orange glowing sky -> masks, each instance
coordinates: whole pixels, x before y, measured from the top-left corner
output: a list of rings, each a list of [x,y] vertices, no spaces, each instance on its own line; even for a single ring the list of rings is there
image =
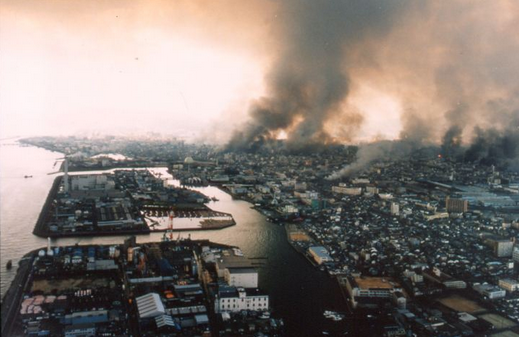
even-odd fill
[[[268,4],[273,10],[262,8],[260,12],[254,5],[241,6],[240,2],[226,1],[201,6],[188,1],[169,2],[129,1],[2,1],[0,16],[0,34],[1,112],[0,137],[39,135],[64,135],[102,133],[114,134],[155,132],[186,137],[226,138],[234,126],[246,119],[249,102],[264,93],[264,75],[270,63],[269,50],[275,47],[275,40],[270,35],[270,27],[277,19],[273,2]],[[395,137],[400,129],[398,103],[386,95],[374,95],[375,89],[362,87],[352,100],[363,105],[366,120],[359,134],[361,139],[376,136]],[[377,118],[381,112],[387,118],[384,122]]]

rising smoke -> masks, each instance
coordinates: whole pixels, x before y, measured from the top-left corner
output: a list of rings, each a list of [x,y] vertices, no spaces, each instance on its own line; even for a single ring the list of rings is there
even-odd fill
[[[289,147],[296,150],[322,144],[333,144],[338,139],[327,131],[326,124],[335,118],[341,119],[343,127],[351,132],[360,126],[362,118],[355,110],[343,108],[350,89],[350,80],[349,69],[359,64],[355,59],[361,57],[354,52],[367,40],[373,41],[385,35],[394,20],[402,10],[404,1],[367,0],[363,1],[305,1],[290,0],[280,2],[278,17],[280,21],[275,33],[279,36],[279,50],[271,70],[266,79],[268,95],[252,103],[249,111],[250,121],[240,130],[235,133],[228,145],[229,150],[254,150],[275,138],[280,131],[285,131],[288,137],[286,142]],[[343,140],[353,140],[353,134],[342,136]]]
[[[391,142],[391,151],[405,154],[409,149],[432,144],[439,144],[444,155],[469,161],[512,165],[518,161],[517,127],[514,123],[519,119],[519,60],[519,34],[519,4],[513,0],[483,1],[456,0],[447,2],[425,1],[327,1],[321,2],[292,0],[279,3],[279,24],[273,28],[278,43],[272,67],[266,79],[267,95],[251,103],[249,113],[250,121],[233,135],[227,147],[233,150],[256,150],[277,137],[281,130],[287,134],[286,145],[293,149],[313,147],[317,144],[346,143],[355,141],[363,120],[362,107],[352,107],[349,100],[356,87],[365,83],[393,97],[401,106],[401,142]],[[361,146],[357,163],[333,177],[352,174],[390,151],[386,142],[381,145]],[[343,125],[346,132],[340,136],[329,131],[332,124]],[[383,109],[378,118],[384,119]]]
[[[476,136],[471,144],[464,154],[464,159],[468,161],[488,165],[496,165],[500,167],[510,167],[515,169],[519,169],[519,118],[504,129],[500,130],[494,128],[485,130],[478,128],[476,130]]]

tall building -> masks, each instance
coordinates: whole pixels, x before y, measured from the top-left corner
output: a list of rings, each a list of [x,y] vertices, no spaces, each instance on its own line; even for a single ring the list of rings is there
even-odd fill
[[[226,283],[230,286],[248,288],[258,288],[258,273],[255,268],[247,267],[236,267],[234,268],[230,267],[225,269],[224,273],[224,277],[226,281]]]
[[[512,256],[513,249],[513,245],[514,245],[512,241],[505,239],[503,240],[496,241],[495,246],[495,252],[497,257],[508,257]]]
[[[391,214],[394,215],[398,216],[399,214],[399,204],[394,202],[392,203],[391,204]]]
[[[446,200],[446,209],[448,213],[464,213],[468,211],[468,201],[466,200],[454,198],[447,197]]]
[[[486,245],[494,249],[494,252],[497,257],[512,257],[514,249],[514,242],[509,239],[496,236],[491,236],[486,238],[484,242]]]
[[[499,280],[499,286],[507,291],[512,292],[518,291],[519,289],[519,283],[515,280],[508,278],[503,279]]]
[[[516,246],[513,250],[513,256],[512,254],[513,261],[518,262],[519,262],[519,247]]]

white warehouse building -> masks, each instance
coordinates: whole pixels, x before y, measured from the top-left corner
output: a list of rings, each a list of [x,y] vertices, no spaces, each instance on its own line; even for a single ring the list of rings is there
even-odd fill
[[[226,282],[229,286],[247,288],[258,288],[258,271],[254,268],[235,267],[225,268],[224,277]]]

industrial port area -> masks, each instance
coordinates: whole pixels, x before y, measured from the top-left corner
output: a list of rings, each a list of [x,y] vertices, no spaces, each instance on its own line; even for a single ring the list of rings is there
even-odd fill
[[[280,0],[170,1],[0,0],[0,279],[1,337],[183,337],[519,337],[519,0]]]
[[[56,178],[34,230],[34,234],[43,237],[89,236],[143,234],[160,231],[171,231],[221,229],[235,224],[232,215],[214,211],[205,205],[210,199],[197,191],[169,185],[167,179],[161,179],[161,173],[145,169],[116,170],[112,173],[101,173],[97,174],[85,173],[72,175],[68,174],[68,157],[63,163],[64,175]],[[188,218],[192,221],[182,221]]]
[[[279,335],[284,331],[283,321],[270,316],[269,297],[258,289],[258,272],[238,248],[220,245],[206,241],[179,240],[137,244],[134,236],[130,237],[122,245],[50,247],[50,240],[47,248],[27,254],[24,258],[26,265],[22,272],[26,273],[24,284],[20,284],[22,297],[2,302],[2,334],[8,336],[28,335],[75,336],[231,336],[238,331]]]
[[[331,325],[321,330],[324,335],[358,335],[367,330],[370,335],[397,336],[519,336],[519,247],[515,244],[519,233],[519,173],[509,170],[500,171],[496,167],[463,163],[437,155],[434,149],[418,152],[406,159],[390,159],[367,165],[354,175],[328,178],[354,156],[351,148],[335,149],[317,154],[219,153],[208,146],[194,147],[179,143],[171,147],[178,152],[168,158],[168,173],[180,181],[217,186],[237,199],[246,200],[275,226],[284,226],[287,243],[319,273],[326,274],[336,282],[347,309],[339,312],[323,308],[322,315]],[[153,335],[159,333],[202,335],[291,335],[280,317],[269,316],[277,311],[269,295],[258,288],[258,268],[236,248],[189,240],[174,241],[167,228],[162,242],[138,245],[135,241],[109,247],[56,247],[34,253],[28,282],[16,311],[18,318],[12,328],[28,333],[51,325],[69,331],[74,324],[91,323],[90,328],[117,334]],[[77,176],[104,186],[113,185],[113,190],[74,190],[77,183],[71,174],[71,185],[59,184],[58,196],[69,189],[69,198],[96,194],[104,204],[87,206],[101,215],[104,206],[116,214],[126,214],[136,220],[159,215],[165,216],[180,203],[162,190],[165,182],[146,170],[127,170],[108,175]],[[66,200],[61,200],[62,208],[54,218],[52,209],[47,217],[52,220],[61,218],[60,214],[79,209],[77,220],[87,212]],[[207,197],[191,192],[184,186],[183,197],[202,206]],[[73,318],[93,308],[104,313],[92,314],[95,319]],[[125,190],[137,204],[132,205],[114,195]],[[139,308],[139,303],[150,311],[149,317]],[[135,151],[123,154],[137,158]],[[57,139],[54,146],[69,140]],[[92,303],[99,296],[104,303]],[[146,153],[160,156],[149,148]]]

